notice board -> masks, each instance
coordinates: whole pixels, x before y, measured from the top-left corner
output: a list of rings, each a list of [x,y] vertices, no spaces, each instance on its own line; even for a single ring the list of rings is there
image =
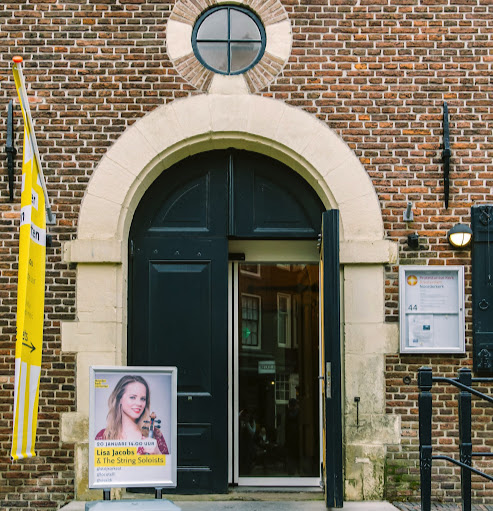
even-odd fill
[[[400,353],[465,353],[464,315],[464,270],[462,266],[400,266],[399,273],[400,327]]]

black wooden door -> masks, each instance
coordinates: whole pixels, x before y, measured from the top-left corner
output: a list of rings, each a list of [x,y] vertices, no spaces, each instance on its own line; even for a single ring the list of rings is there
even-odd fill
[[[135,365],[178,366],[178,486],[176,491],[181,493],[226,492],[228,480],[228,404],[227,291],[227,238],[206,239],[143,237],[133,239],[132,292],[132,310],[129,360]]]
[[[235,237],[246,239],[315,239],[320,229],[320,216],[324,206],[316,194],[294,171],[270,158],[245,151],[223,150],[198,154],[183,160],[161,174],[145,194],[136,210],[130,231],[128,358],[129,366],[178,366],[178,493],[215,493],[228,491],[228,401],[228,368],[227,239]]]
[[[323,414],[323,466],[326,502],[327,508],[343,508],[342,447],[342,416],[341,393],[341,359],[340,336],[340,294],[339,261],[339,213],[336,209],[322,213],[322,237],[320,251],[320,266],[321,276],[320,280],[321,298],[321,339],[323,388],[322,392]]]

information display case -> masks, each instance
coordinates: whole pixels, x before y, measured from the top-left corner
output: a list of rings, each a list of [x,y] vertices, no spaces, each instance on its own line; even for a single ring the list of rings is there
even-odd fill
[[[460,266],[400,266],[399,273],[400,329],[400,353],[465,353],[464,310],[464,268]]]

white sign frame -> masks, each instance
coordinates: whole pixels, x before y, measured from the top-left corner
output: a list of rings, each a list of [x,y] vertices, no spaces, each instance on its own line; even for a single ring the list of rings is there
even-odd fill
[[[173,488],[177,486],[177,367],[90,366],[89,417],[89,489],[103,489],[123,487]],[[164,455],[166,463],[134,466],[128,466],[127,460],[122,464],[115,463],[111,466],[104,465],[99,468],[95,466],[96,449],[111,451],[110,458],[114,458],[120,452],[130,449],[138,449],[128,458],[130,462],[137,457],[141,461],[147,463],[152,455],[138,452],[149,447],[137,447],[143,444],[149,445],[154,441],[143,437],[142,441],[117,439],[113,440],[103,440],[101,427],[104,419],[106,424],[108,413],[108,398],[119,381],[126,375],[143,377],[148,387],[151,398],[149,412],[155,411],[161,419],[159,431],[164,439],[168,454],[162,452],[154,453],[154,460],[159,461]],[[157,439],[154,448],[160,452],[161,448]],[[96,388],[101,389],[100,395],[96,396]],[[156,439],[161,436],[156,432]],[[124,453],[123,458],[116,458],[126,460]]]
[[[465,354],[464,266],[437,266],[403,265],[399,267],[399,301],[400,353],[410,353],[419,354],[434,353]],[[410,286],[419,286],[411,291]],[[410,294],[415,298],[410,300]]]

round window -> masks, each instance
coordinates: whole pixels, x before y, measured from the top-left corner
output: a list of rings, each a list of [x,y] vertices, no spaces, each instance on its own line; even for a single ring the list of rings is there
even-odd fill
[[[194,27],[192,35],[192,43],[195,55],[204,66],[215,72],[229,75],[243,73],[255,65],[263,55],[265,47],[265,30],[259,19],[251,12],[246,9],[235,6],[220,6],[209,10],[200,17]]]

